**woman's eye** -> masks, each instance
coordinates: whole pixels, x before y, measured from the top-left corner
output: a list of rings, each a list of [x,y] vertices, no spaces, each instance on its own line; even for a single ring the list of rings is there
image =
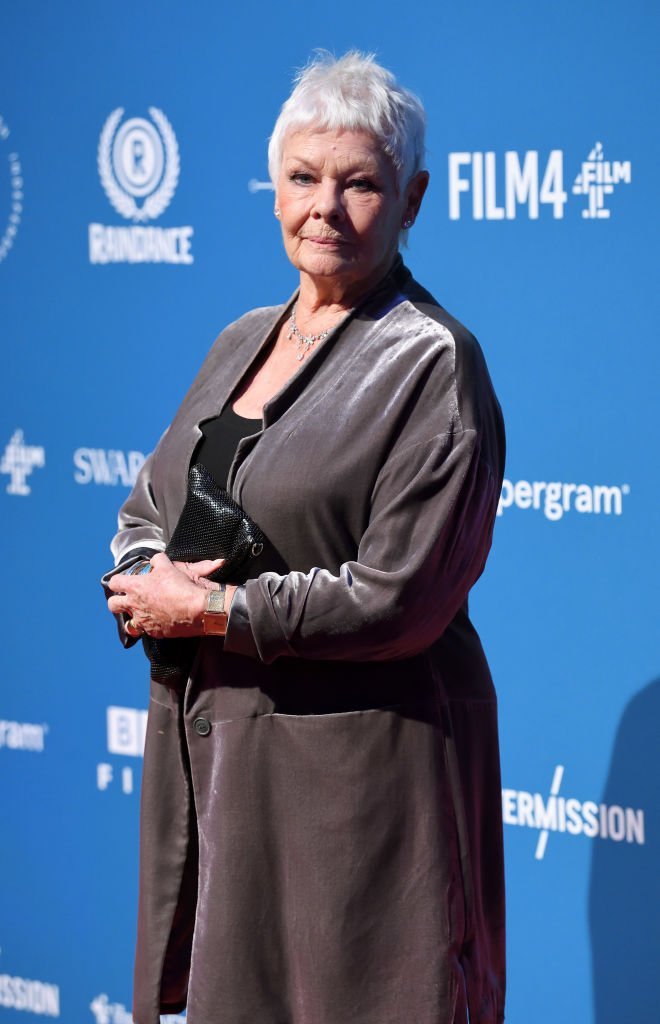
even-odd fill
[[[305,185],[311,183],[313,179],[311,174],[303,172],[296,172],[290,175],[290,180],[297,183]]]
[[[353,188],[359,191],[376,191],[376,187],[373,182],[365,178],[358,179],[354,179],[349,183],[349,187]]]

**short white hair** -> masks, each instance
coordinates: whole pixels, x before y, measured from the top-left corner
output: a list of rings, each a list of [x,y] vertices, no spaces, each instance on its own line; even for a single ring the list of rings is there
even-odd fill
[[[424,109],[418,97],[398,84],[393,74],[376,62],[374,55],[352,50],[339,59],[324,51],[320,51],[296,76],[294,89],[282,108],[269,141],[268,162],[271,180],[275,186],[281,170],[284,139],[289,132],[312,126],[333,131],[345,130],[370,132],[379,142],[392,161],[400,190],[424,167],[426,119]]]

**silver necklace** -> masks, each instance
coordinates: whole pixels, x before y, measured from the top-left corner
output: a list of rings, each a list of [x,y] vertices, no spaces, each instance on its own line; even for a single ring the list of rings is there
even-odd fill
[[[316,342],[324,340],[331,333],[332,328],[328,328],[318,334],[305,335],[301,332],[296,323],[295,316],[297,303],[293,306],[290,318],[287,340],[296,337],[297,358],[300,362]]]

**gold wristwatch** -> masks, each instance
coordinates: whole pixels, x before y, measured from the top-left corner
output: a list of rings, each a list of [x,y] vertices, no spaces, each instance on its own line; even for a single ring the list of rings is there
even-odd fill
[[[206,608],[202,616],[202,626],[204,635],[213,636],[222,636],[226,635],[228,617],[225,607],[225,587],[222,583],[219,590],[215,590],[209,591],[207,597]]]

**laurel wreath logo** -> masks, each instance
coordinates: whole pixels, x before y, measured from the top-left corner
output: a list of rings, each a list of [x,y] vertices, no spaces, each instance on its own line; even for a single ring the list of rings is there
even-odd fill
[[[148,220],[157,218],[168,206],[174,194],[180,176],[180,160],[177,140],[171,125],[164,113],[159,108],[149,107],[149,114],[159,130],[165,149],[165,170],[158,188],[146,198],[142,206],[138,206],[134,197],[121,188],[115,177],[112,165],[111,149],[113,139],[124,114],[124,108],[116,108],[108,117],[102,130],[98,146],[97,163],[100,180],[108,198],[115,210],[127,219],[143,223]]]
[[[10,151],[7,155],[11,192],[11,208],[5,228],[0,237],[0,264],[5,259],[14,242],[20,224],[23,207],[23,180],[21,164],[18,153]],[[10,129],[0,114],[0,143],[10,138]],[[3,163],[4,161],[4,146],[3,148]]]

